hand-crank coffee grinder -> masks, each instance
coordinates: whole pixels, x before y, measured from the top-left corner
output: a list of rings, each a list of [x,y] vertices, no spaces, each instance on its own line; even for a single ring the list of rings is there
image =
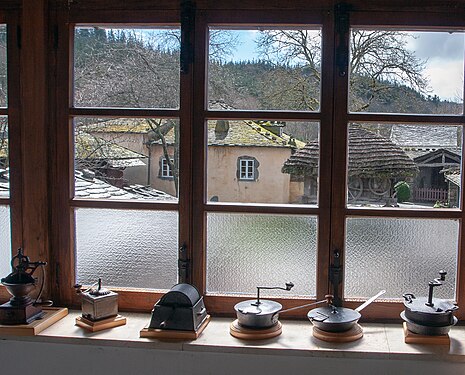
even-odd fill
[[[46,305],[50,306],[53,302],[49,301],[42,303],[38,301],[40,297],[45,283],[45,274],[44,267],[47,263],[41,261],[31,262],[28,257],[24,255],[20,247],[17,255],[12,258],[11,264],[13,271],[6,277],[1,279],[1,282],[13,297],[6,303],[0,306],[0,324],[7,325],[29,324],[36,319],[40,319],[44,315],[41,306]],[[29,295],[37,286],[37,278],[33,277],[33,274],[38,267],[42,267],[42,280],[39,292],[34,302]]]

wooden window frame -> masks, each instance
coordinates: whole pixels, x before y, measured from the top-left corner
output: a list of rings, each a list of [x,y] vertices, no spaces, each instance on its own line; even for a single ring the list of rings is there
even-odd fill
[[[180,147],[181,179],[183,183],[178,204],[155,204],[72,200],[73,174],[70,158],[58,158],[52,168],[52,187],[56,193],[51,199],[51,226],[52,230],[50,258],[55,259],[51,281],[61,287],[51,296],[59,303],[77,307],[80,303],[72,288],[74,274],[73,209],[77,207],[177,210],[181,213],[179,243],[184,245],[180,255],[192,261],[187,280],[197,286],[202,293],[206,293],[206,217],[209,212],[233,213],[312,215],[318,217],[319,224],[318,231],[316,299],[320,299],[332,289],[328,278],[334,250],[339,249],[343,258],[345,222],[347,217],[450,218],[460,220],[460,240],[458,253],[457,298],[459,305],[465,301],[465,264],[464,260],[465,235],[462,229],[465,217],[463,206],[456,210],[421,211],[417,210],[402,211],[374,209],[356,209],[346,207],[346,176],[341,167],[347,165],[347,126],[351,121],[366,122],[441,123],[465,125],[465,115],[453,116],[398,114],[349,113],[347,109],[347,74],[338,74],[335,55],[339,43],[348,43],[348,33],[341,38],[337,35],[332,3],[318,2],[309,9],[307,5],[283,1],[283,9],[269,9],[264,2],[248,0],[241,11],[232,12],[220,2],[208,10],[202,2],[195,13],[195,33],[189,34],[188,40],[194,47],[193,62],[188,63],[187,73],[181,75],[181,104],[179,110],[154,110],[75,108],[71,106],[70,73],[72,28],[74,24],[149,24],[158,19],[179,23],[182,18],[179,9],[172,9],[168,3],[161,2],[158,6],[166,9],[159,10],[139,9],[131,10],[122,6],[115,10],[99,8],[86,1],[70,9],[57,9],[55,17],[59,41],[56,56],[57,77],[52,95],[52,108],[56,109],[54,127],[56,142],[50,151],[55,155],[71,155],[72,118],[80,116],[123,117],[177,117],[184,126]],[[307,24],[322,25],[322,64],[321,105],[319,112],[265,111],[221,111],[209,110],[206,102],[207,30],[209,25],[254,25],[258,24],[302,25]],[[207,148],[206,123],[210,120],[264,119],[263,118],[285,121],[318,121],[320,125],[320,165],[318,206],[287,206],[226,204],[206,201],[206,152]],[[354,0],[355,8],[350,13],[351,24],[355,26],[390,26],[439,28],[447,26],[465,29],[463,11],[451,15],[448,8],[430,1],[399,11],[388,5],[370,5],[358,0]],[[158,292],[119,290],[122,310],[148,311],[162,294]],[[205,301],[210,312],[220,315],[233,315],[233,305],[245,298],[241,297],[205,294]],[[376,302],[363,316],[367,319],[398,319],[398,314],[403,308],[400,302]],[[277,298],[287,308],[310,302],[315,298]],[[289,317],[304,317],[304,312],[285,314]],[[358,301],[345,301],[344,306],[355,307]],[[464,203],[465,193],[462,188],[460,199]],[[461,319],[465,314],[459,310],[457,316]]]

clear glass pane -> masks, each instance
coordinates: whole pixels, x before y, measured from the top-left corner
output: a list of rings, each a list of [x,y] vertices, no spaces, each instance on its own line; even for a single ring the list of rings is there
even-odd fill
[[[100,277],[106,286],[160,289],[169,289],[177,283],[178,235],[178,213],[169,211],[141,211],[79,208],[75,210],[76,228],[76,245],[77,281],[84,285],[93,283]]]
[[[5,277],[7,275],[11,272],[11,268],[10,264],[11,260],[11,243],[10,220],[10,210],[8,206],[0,206],[0,273],[1,277]]]
[[[0,27],[0,107],[7,107],[7,48],[7,27],[3,23]]]
[[[321,68],[321,29],[307,26],[282,28],[261,26],[243,28],[209,27],[209,57],[208,86],[209,108],[216,110],[246,109],[253,110],[280,110],[319,111],[321,92],[320,86]]]
[[[160,201],[176,202],[178,193],[179,145],[179,139],[178,135],[179,123],[178,119],[137,119],[119,118],[115,119],[83,118],[74,118],[75,146],[75,198],[112,199],[148,199]]]
[[[462,126],[419,125],[366,123],[350,123],[348,137],[349,141],[348,150],[349,156],[347,197],[349,207],[395,207],[407,209],[458,208],[459,204],[461,178]]]
[[[5,198],[9,197],[9,161],[8,138],[8,118],[5,116],[0,116],[0,198]]]
[[[86,106],[95,107],[163,108],[179,108],[179,89],[180,31],[179,27],[136,28],[126,26],[119,28],[96,25],[97,26],[75,27],[74,54],[74,105],[78,107]]]
[[[380,30],[352,29],[350,45],[350,74],[349,111],[355,112],[411,113],[428,114],[463,114],[464,58],[465,37],[463,32],[451,31],[418,32],[389,29]]]
[[[317,238],[317,217],[274,215],[235,214],[209,213],[207,217],[207,291],[212,293],[241,294],[256,294],[256,286],[284,286],[285,282],[292,281],[295,285],[291,292],[283,291],[263,291],[264,295],[285,296],[314,296],[316,292],[316,260]]]
[[[317,204],[319,160],[319,124],[306,122],[263,121],[253,120],[215,120],[208,123],[207,201],[219,202],[264,203],[283,204],[294,203]]]
[[[346,246],[345,297],[368,297],[383,289],[387,291],[384,297],[391,298],[402,298],[402,293],[412,293],[416,296],[428,296],[428,282],[439,276],[438,272],[445,269],[448,273],[443,285],[435,289],[434,296],[440,298],[454,298],[456,277],[459,224],[458,220],[422,219],[356,218],[347,218]]]

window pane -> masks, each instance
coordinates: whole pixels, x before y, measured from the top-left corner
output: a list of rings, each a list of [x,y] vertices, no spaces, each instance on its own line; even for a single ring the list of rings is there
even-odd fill
[[[368,297],[375,294],[378,290],[385,289],[387,298],[402,298],[402,293],[412,293],[416,296],[428,296],[428,282],[437,277],[440,270],[446,270],[448,274],[443,286],[435,289],[434,293],[437,298],[454,298],[456,274],[459,224],[458,220],[422,219],[355,218],[347,218],[345,289],[345,297]]]
[[[75,27],[74,58],[74,106],[148,108],[179,108],[179,81],[180,29],[176,27],[138,28],[133,27],[113,28],[104,26],[82,27]]]
[[[393,207],[417,209],[425,209],[450,207],[454,208],[459,207],[459,193],[461,181],[462,126],[418,125],[366,123],[360,124],[350,123],[349,128],[349,144],[348,187],[347,191],[348,205],[354,207]]]
[[[175,119],[136,119],[120,118],[116,119],[76,118],[74,122],[75,134],[75,198],[111,199],[148,199],[173,202],[177,201],[178,187],[178,137],[179,121]],[[163,174],[163,160],[170,160],[171,177]]]
[[[8,139],[8,118],[6,117],[0,116],[0,198],[5,198],[9,197],[9,162]]]
[[[319,159],[319,123],[245,120],[215,120],[208,123],[207,201],[286,204],[291,203],[307,203],[316,204]]]
[[[11,264],[10,266],[11,258],[11,244],[10,221],[10,210],[8,206],[0,206],[0,274],[3,278],[11,272]]]
[[[7,30],[6,25],[0,25],[0,107],[7,107]]]
[[[76,226],[76,245],[77,281],[82,284],[91,284],[101,277],[106,286],[160,289],[170,289],[177,281],[178,237],[178,212],[162,211],[141,211],[79,208],[75,210]]]
[[[255,294],[257,286],[269,286],[282,285],[291,280],[295,285],[291,292],[275,291],[266,291],[265,294],[288,296],[314,296],[316,292],[316,257],[317,235],[317,217],[310,217],[275,215],[229,214],[209,213],[207,217],[207,291],[213,293],[222,293],[233,294],[238,293]]]
[[[208,83],[209,108],[220,110],[242,109],[259,110],[290,110],[319,111],[320,106],[321,48],[321,29],[304,26],[282,29],[275,27],[253,27],[245,28],[209,27],[209,60]]]
[[[464,33],[443,31],[427,32],[409,32],[390,29],[380,30],[352,29],[350,45],[350,78],[349,111],[355,112],[415,113],[426,114],[463,114],[464,60]]]

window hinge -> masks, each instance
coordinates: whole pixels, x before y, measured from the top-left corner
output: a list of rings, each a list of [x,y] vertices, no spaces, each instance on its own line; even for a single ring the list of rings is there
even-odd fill
[[[344,3],[340,3],[335,6],[335,15],[336,31],[339,39],[337,44],[336,55],[336,63],[338,70],[339,76],[343,77],[347,75],[349,60],[349,56],[348,35],[350,27],[349,13],[352,7],[348,4]]]
[[[17,29],[17,45],[18,49],[21,49],[22,39],[21,41],[22,37],[21,28],[18,24]]]
[[[190,259],[187,258],[187,248],[186,244],[183,244],[179,249],[178,270],[178,274],[179,282],[182,283],[187,283],[188,281],[190,266],[191,264]]]
[[[333,304],[336,306],[342,306],[342,301],[339,295],[339,284],[341,283],[342,269],[340,258],[340,252],[336,249],[333,254],[333,262],[330,266],[329,273],[330,283],[332,284]]]
[[[185,0],[181,2],[181,43],[180,66],[180,73],[187,74],[189,70],[189,67],[193,60],[193,52],[192,33],[194,26],[195,4],[191,1]]]

